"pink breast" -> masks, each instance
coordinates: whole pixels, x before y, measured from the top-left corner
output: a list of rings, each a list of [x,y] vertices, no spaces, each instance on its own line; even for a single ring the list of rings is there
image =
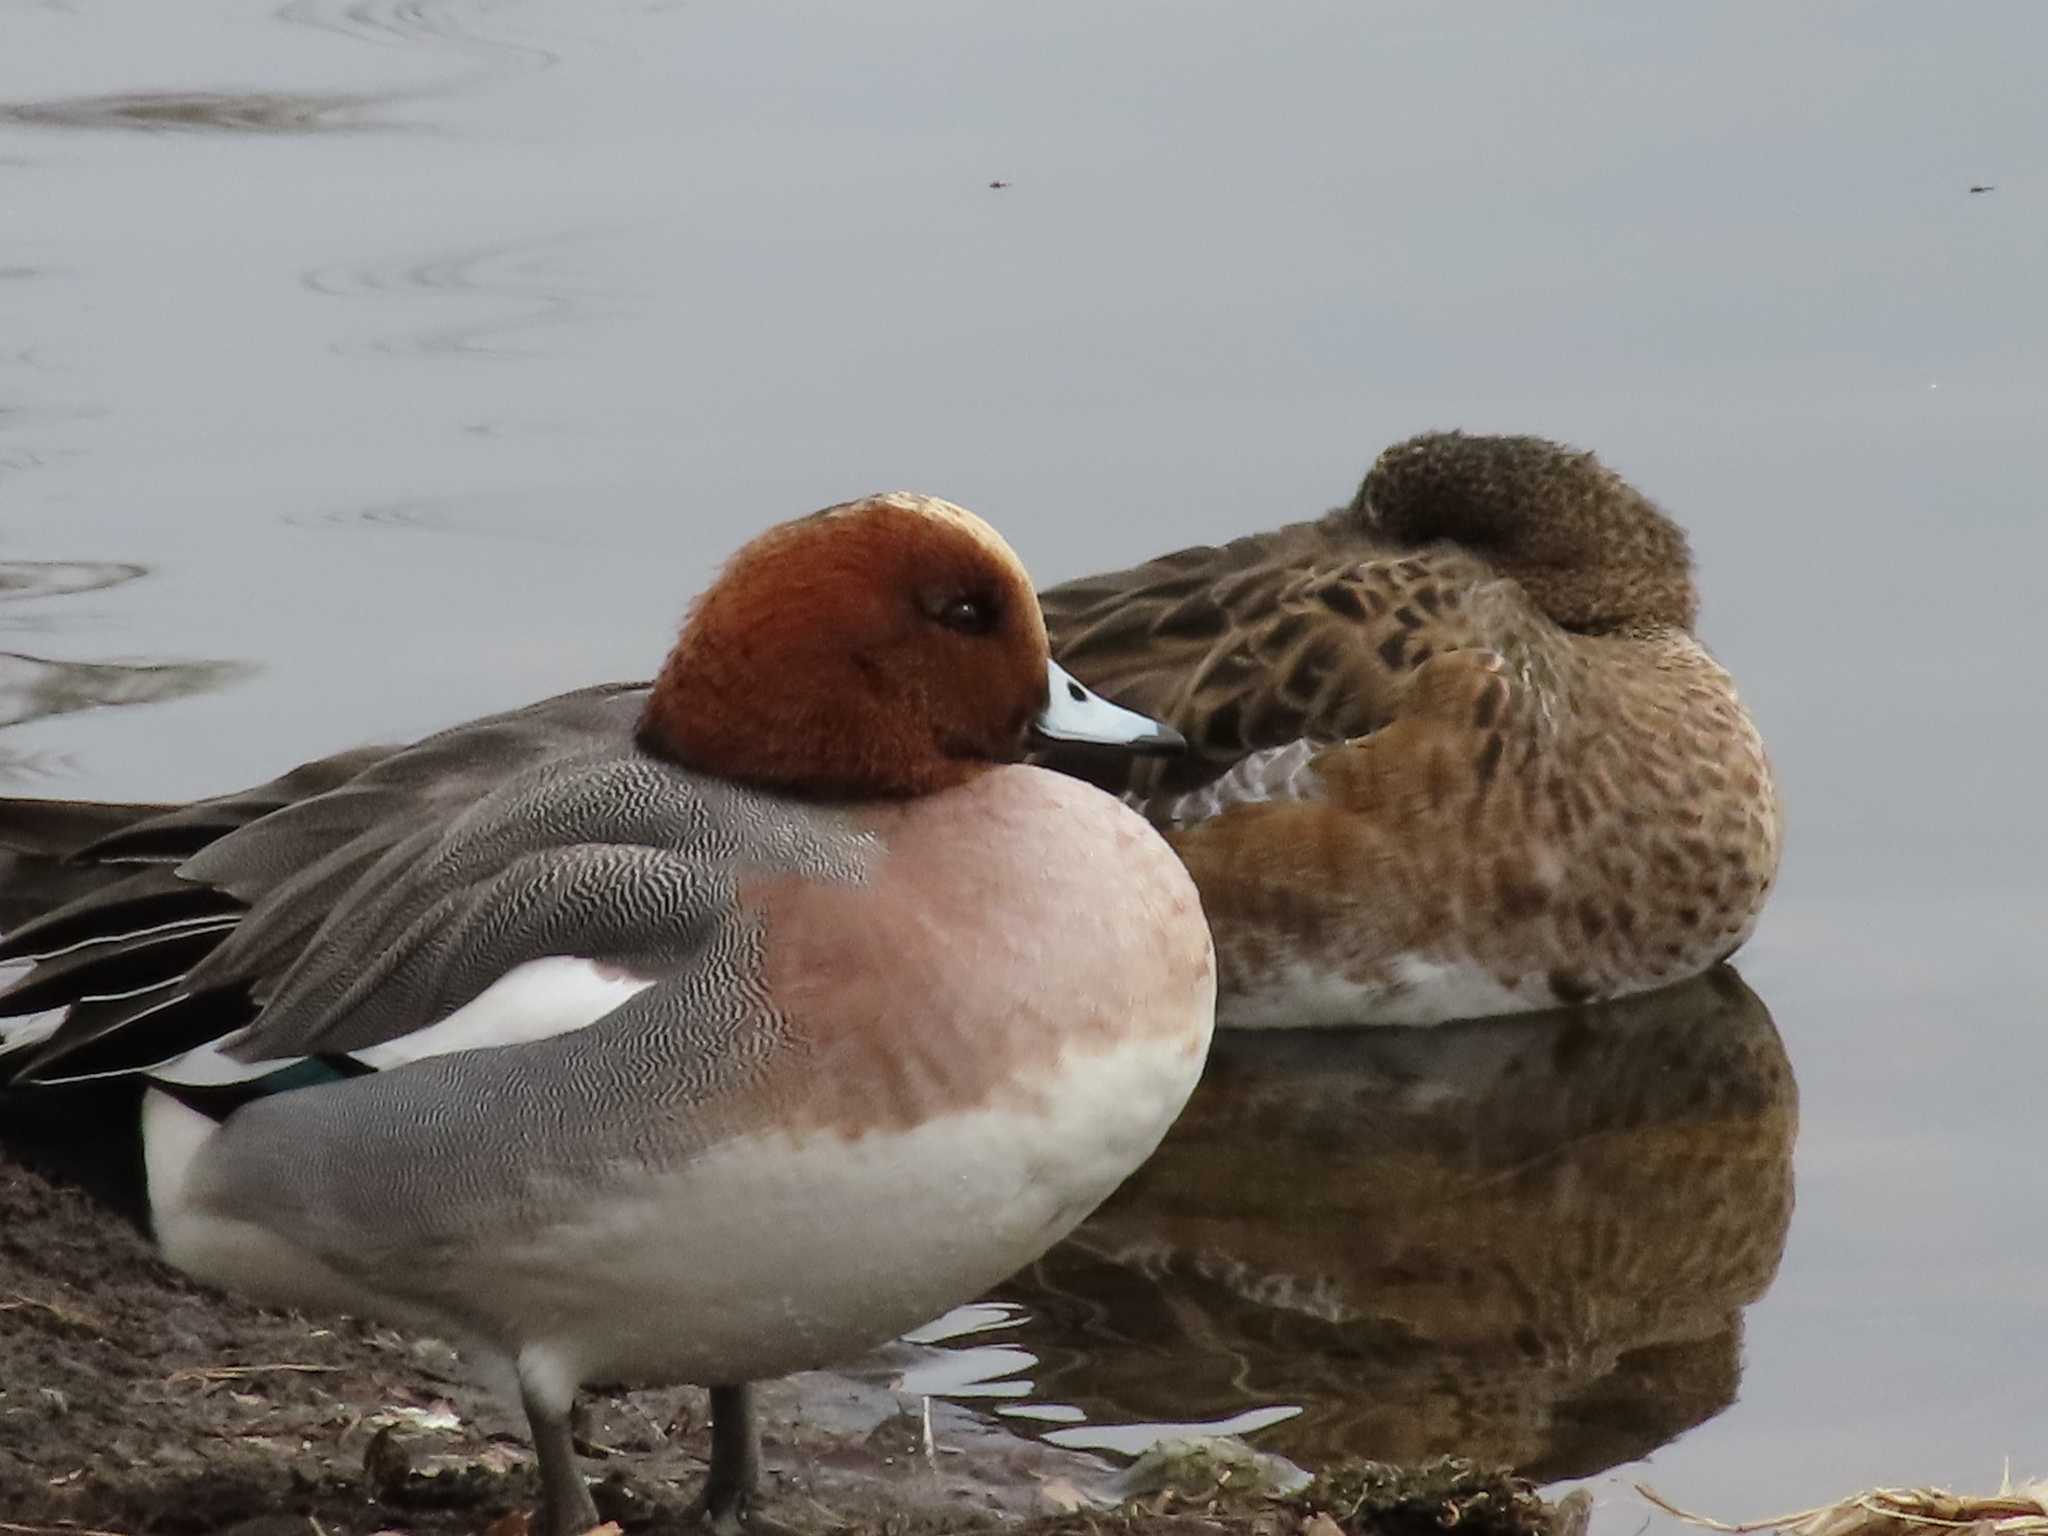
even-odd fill
[[[1136,1040],[1184,1036],[1188,1054],[1206,1049],[1215,965],[1196,889],[1177,858],[1142,820],[1100,791],[1040,769],[1006,766],[947,792],[865,810],[862,819],[886,848],[865,885],[830,885],[786,875],[743,882],[740,904],[763,924],[763,983],[794,1036],[803,1067],[766,1074],[762,1112],[792,1134],[826,1128],[850,1139],[984,1108],[1045,1113],[1065,1074],[1085,1069],[1087,1059]]]

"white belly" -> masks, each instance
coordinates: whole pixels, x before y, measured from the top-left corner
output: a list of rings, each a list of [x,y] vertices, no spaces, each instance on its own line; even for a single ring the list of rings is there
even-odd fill
[[[1218,997],[1218,1025],[1235,1028],[1289,1028],[1359,1025],[1425,1025],[1558,1007],[1558,1000],[1545,974],[1534,974],[1507,982],[1470,959],[1414,955],[1395,956],[1384,974],[1360,980],[1335,967],[1298,959],[1275,965]]]
[[[146,1122],[157,1227],[168,1258],[204,1278],[281,1304],[345,1310],[446,1332],[515,1361],[528,1384],[567,1393],[581,1383],[733,1383],[830,1363],[918,1325],[1013,1273],[1066,1233],[1152,1152],[1191,1092],[1207,1050],[1207,1017],[1184,1036],[1131,1042],[1063,1064],[1042,1111],[984,1109],[850,1139],[828,1131],[797,1138],[772,1132],[726,1141],[666,1174],[621,1171],[566,1221],[461,1250],[384,1254],[358,1265],[344,1254],[315,1255],[245,1220],[224,1220],[182,1197],[211,1125],[165,1099]],[[378,1235],[364,1232],[358,1254],[374,1254]]]

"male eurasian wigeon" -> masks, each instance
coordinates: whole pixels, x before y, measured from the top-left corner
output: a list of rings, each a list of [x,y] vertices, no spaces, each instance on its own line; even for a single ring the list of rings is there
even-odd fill
[[[696,1382],[713,1387],[714,1453],[701,1508],[721,1528],[745,1520],[757,1471],[747,1382],[827,1362],[914,1326],[1003,1278],[1056,1241],[1152,1152],[1198,1078],[1212,1029],[1216,973],[1196,889],[1162,838],[1109,794],[1020,761],[1029,735],[1142,750],[1172,744],[1172,732],[1093,696],[1051,663],[1039,607],[1017,558],[981,519],[936,499],[891,493],[776,527],[744,548],[697,603],[656,683],[593,688],[464,725],[404,748],[328,758],[255,790],[179,808],[0,803],[0,841],[110,869],[120,879],[16,929],[0,954],[35,960],[0,1012],[41,1016],[0,1064],[17,1085],[140,1074],[149,1213],[163,1252],[194,1275],[278,1304],[380,1317],[467,1341],[521,1395],[538,1456],[545,1532],[567,1536],[597,1519],[572,1451],[568,1411],[582,1384]]]
[[[1782,828],[1777,792],[1761,740],[1729,677],[1692,635],[1698,600],[1683,531],[1595,458],[1537,438],[1422,435],[1383,453],[1350,504],[1321,518],[1059,586],[1041,594],[1056,657],[1087,683],[1180,728],[1194,751],[1169,762],[1098,761],[1059,751],[1046,759],[1123,793],[1161,829],[1196,877],[1217,942],[1220,1024],[1242,1026],[1432,1022],[1571,1004],[1643,991],[1707,970],[1749,937],[1777,872]]]

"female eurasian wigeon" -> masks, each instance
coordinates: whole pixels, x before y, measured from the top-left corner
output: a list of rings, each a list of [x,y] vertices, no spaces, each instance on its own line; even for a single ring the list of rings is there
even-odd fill
[[[1050,662],[1039,606],[1017,558],[984,522],[939,500],[892,493],[774,528],[741,551],[698,602],[655,684],[590,689],[454,728],[403,749],[330,758],[253,791],[176,809],[0,804],[6,843],[71,857],[133,872],[16,930],[0,953],[36,961],[0,1011],[44,1015],[2,1063],[17,1085],[139,1073],[151,1225],[167,1257],[195,1275],[276,1303],[377,1316],[456,1337],[504,1369],[530,1420],[549,1536],[582,1531],[597,1518],[573,1457],[568,1412],[581,1384],[695,1381],[713,1387],[714,1451],[702,1509],[723,1528],[745,1519],[757,1470],[747,1382],[827,1362],[922,1322],[1006,1276],[1062,1236],[1151,1152],[1195,1085],[1211,1033],[1216,975],[1196,890],[1160,836],[1110,795],[1019,761],[1029,734],[1142,749],[1173,743],[1172,732],[1092,696]]]
[[[1763,745],[1728,676],[1692,636],[1697,600],[1683,531],[1597,460],[1535,437],[1421,436],[1386,451],[1349,505],[1322,518],[1059,586],[1041,595],[1056,656],[1084,681],[1181,729],[1194,751],[1169,762],[1133,764],[1056,751],[1046,759],[1127,795],[1162,831],[1195,875],[1217,941],[1220,1024],[1243,1026],[1429,1022],[1550,1007],[1639,992],[1707,970],[1748,938],[1775,877],[1783,824]]]

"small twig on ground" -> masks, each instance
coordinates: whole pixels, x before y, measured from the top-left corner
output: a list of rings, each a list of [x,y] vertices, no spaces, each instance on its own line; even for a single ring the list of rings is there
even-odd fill
[[[70,1524],[34,1525],[0,1520],[0,1533],[5,1533],[9,1536],[128,1536],[124,1533]]]
[[[61,1303],[13,1292],[8,1298],[0,1301],[0,1312],[30,1309],[42,1311],[71,1326],[84,1328],[99,1334],[106,1333],[106,1325],[90,1313]]]

